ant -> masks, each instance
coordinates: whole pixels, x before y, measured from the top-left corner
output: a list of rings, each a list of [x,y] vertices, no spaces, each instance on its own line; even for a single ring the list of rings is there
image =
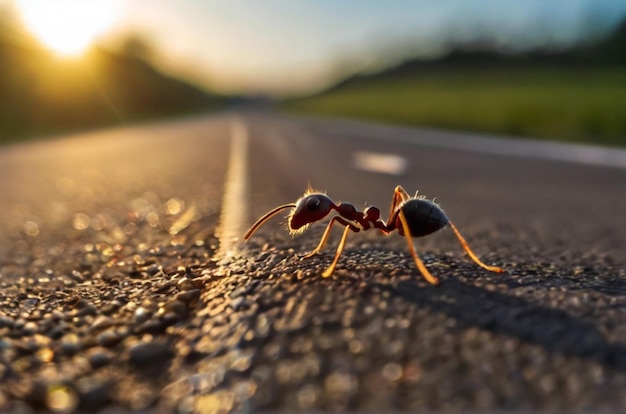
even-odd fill
[[[396,229],[401,236],[405,236],[409,250],[417,267],[425,279],[433,285],[439,284],[439,280],[430,273],[416,253],[411,237],[422,237],[433,233],[448,225],[454,232],[464,250],[475,263],[487,270],[498,273],[505,272],[502,268],[485,264],[475,255],[456,227],[448,218],[442,209],[433,201],[429,200],[422,196],[411,197],[401,186],[396,186],[392,200],[388,221],[383,221],[380,217],[380,209],[373,206],[368,207],[363,211],[359,211],[353,204],[341,202],[337,205],[325,194],[310,189],[295,203],[286,204],[275,208],[267,213],[254,223],[244,236],[244,240],[248,240],[259,227],[276,214],[285,209],[292,209],[287,219],[290,233],[297,234],[306,230],[310,224],[323,219],[333,210],[338,214],[330,220],[317,247],[303,257],[308,258],[318,253],[326,243],[333,225],[339,223],[345,227],[333,261],[329,267],[321,274],[324,278],[332,275],[344,248],[349,231],[358,232],[362,230],[377,229],[387,236]]]

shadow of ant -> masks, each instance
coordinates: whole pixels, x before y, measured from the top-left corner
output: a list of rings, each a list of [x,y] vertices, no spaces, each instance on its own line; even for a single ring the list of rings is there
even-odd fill
[[[454,279],[444,279],[438,287],[422,285],[413,280],[400,280],[389,283],[368,282],[371,286],[389,292],[392,297],[397,297],[414,304],[427,307],[434,311],[441,312],[467,326],[478,327],[499,334],[515,337],[525,342],[538,345],[549,351],[590,360],[614,368],[626,371],[626,344],[610,343],[594,325],[564,311],[535,304],[521,298],[473,286]]]
[[[626,296],[626,280],[612,269],[573,267],[575,268],[551,267],[544,269],[535,265],[531,265],[530,271],[527,264],[518,264],[516,268],[508,267],[508,273],[514,274],[519,270],[523,271],[525,275],[512,279],[508,278],[496,283],[503,284],[512,289],[521,287],[556,288],[562,289],[565,288],[569,291],[578,291],[582,290],[593,291],[605,295],[613,297]]]

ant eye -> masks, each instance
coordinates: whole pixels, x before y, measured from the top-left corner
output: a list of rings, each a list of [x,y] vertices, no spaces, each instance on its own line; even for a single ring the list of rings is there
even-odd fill
[[[313,197],[306,201],[306,206],[309,211],[314,211],[319,207],[320,203],[320,202],[319,198],[315,197]]]

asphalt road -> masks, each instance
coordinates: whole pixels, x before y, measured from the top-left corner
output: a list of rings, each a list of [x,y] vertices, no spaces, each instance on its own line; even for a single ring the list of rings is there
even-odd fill
[[[230,113],[83,134],[0,148],[0,409],[24,413],[33,410],[103,412],[126,410],[222,412],[233,410],[433,410],[626,409],[626,202],[624,153],[510,141],[496,141],[464,134],[248,112]],[[245,245],[239,240],[249,225],[272,207],[297,200],[310,184],[335,200],[380,207],[385,217],[396,185],[437,200],[483,261],[506,268],[506,274],[488,273],[467,259],[449,228],[415,242],[419,255],[442,284],[432,287],[420,276],[401,237],[368,232],[351,235],[333,278],[319,276],[332,259],[340,232],[336,229],[323,253],[303,261],[300,256],[316,246],[325,226],[316,224],[298,238],[289,237],[282,214],[266,224]]]

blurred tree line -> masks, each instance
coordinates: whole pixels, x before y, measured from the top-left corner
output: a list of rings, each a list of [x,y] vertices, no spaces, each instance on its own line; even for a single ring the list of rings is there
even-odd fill
[[[4,20],[0,13],[0,143],[6,142],[29,136],[90,128],[164,116],[214,109],[220,105],[221,99],[183,81],[164,75],[151,66],[144,58],[150,52],[147,43],[138,38],[129,38],[119,52],[95,47],[79,58],[62,59],[44,49],[12,22]]]
[[[567,47],[544,46],[525,49],[505,48],[489,37],[476,41],[452,41],[443,49],[447,52],[432,58],[415,58],[375,73],[356,73],[326,90],[312,95],[293,99],[284,103],[285,108],[299,112],[382,121],[382,122],[505,135],[625,147],[626,143],[626,20],[612,30],[585,38]]]
[[[603,37],[589,41],[582,41],[562,49],[547,48],[543,49],[539,48],[522,51],[504,50],[488,41],[449,44],[448,51],[442,56],[435,59],[426,59],[422,58],[410,59],[397,65],[373,74],[356,74],[335,85],[331,89],[337,89],[356,83],[368,83],[379,79],[392,78],[433,70],[452,69],[461,71],[465,69],[482,68],[495,69],[518,68],[538,69],[547,67],[568,69],[573,68],[626,68],[626,18],[613,30]]]

